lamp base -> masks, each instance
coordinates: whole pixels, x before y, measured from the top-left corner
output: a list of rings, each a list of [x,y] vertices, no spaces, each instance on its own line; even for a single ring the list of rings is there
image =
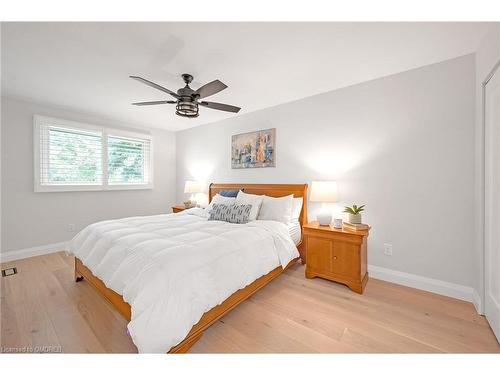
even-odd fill
[[[330,225],[332,221],[332,214],[327,212],[322,212],[317,214],[317,219],[320,225],[325,225],[323,226]]]
[[[190,198],[192,206],[193,207],[197,207],[198,205],[196,199],[196,195],[194,194],[192,194]]]

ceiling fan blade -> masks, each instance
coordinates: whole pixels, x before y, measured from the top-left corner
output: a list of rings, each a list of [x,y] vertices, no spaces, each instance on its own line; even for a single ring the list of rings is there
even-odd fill
[[[146,102],[140,102],[132,103],[133,105],[142,106],[150,105],[167,104],[175,104],[178,102],[174,101],[150,101]]]
[[[208,108],[225,111],[230,112],[237,113],[239,112],[241,108],[239,107],[234,106],[226,104],[214,102],[210,102],[202,101],[203,102],[199,102],[199,104]]]
[[[180,98],[178,94],[170,90],[155,83],[145,79],[141,77],[135,76],[130,76],[130,78],[134,79],[147,85],[157,89],[161,91],[165,92],[175,97],[176,98]]]
[[[210,96],[219,92],[223,90],[229,86],[226,85],[219,80],[215,80],[213,81],[208,83],[202,86],[192,94],[198,95],[199,98],[204,98]]]

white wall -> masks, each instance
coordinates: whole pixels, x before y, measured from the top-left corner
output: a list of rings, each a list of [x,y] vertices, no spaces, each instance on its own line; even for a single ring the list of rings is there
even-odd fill
[[[177,163],[177,201],[184,199],[183,184],[186,179],[198,179],[215,182],[299,183],[319,179],[337,179],[342,203],[363,203],[368,206],[363,220],[372,225],[369,241],[369,264],[472,287],[477,276],[474,269],[474,179],[475,65],[473,54],[353,86],[176,133]],[[230,166],[230,140],[232,134],[273,127],[277,128],[277,168],[232,170]],[[390,257],[383,254],[384,242],[393,243],[394,255]],[[311,204],[310,220],[318,207]]]
[[[59,108],[2,97],[2,129],[2,161],[2,244],[1,249],[2,253],[66,241],[76,234],[68,232],[68,223],[75,224],[77,232],[90,223],[105,219],[170,212],[170,208],[175,200],[175,135],[171,132],[154,129],[148,130],[153,134],[154,157],[154,189],[145,190],[35,193],[33,183],[33,115],[37,114],[90,123],[105,126],[119,127],[130,126]]]
[[[498,61],[500,60],[500,23],[496,23],[491,25],[489,32],[482,41],[476,53],[476,81],[475,85],[476,95],[476,115],[475,138],[475,230],[476,234],[475,243],[475,248],[474,265],[477,277],[474,281],[474,288],[479,291],[482,291],[484,287],[483,265],[484,257],[484,241],[483,236],[484,214],[484,133],[483,118],[482,95],[482,83]],[[478,310],[482,310],[482,306],[477,306]]]

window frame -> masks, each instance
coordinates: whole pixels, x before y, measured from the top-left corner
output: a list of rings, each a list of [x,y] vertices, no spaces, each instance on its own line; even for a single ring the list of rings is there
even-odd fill
[[[153,164],[154,155],[153,144],[153,138],[151,134],[95,125],[39,115],[34,115],[33,125],[34,161],[34,192],[56,192],[79,191],[102,191],[125,190],[142,190],[153,189]],[[45,126],[53,126],[77,130],[90,131],[96,131],[100,132],[102,137],[101,144],[101,157],[102,179],[101,184],[44,184],[41,180],[41,168],[41,128]],[[108,136],[123,137],[138,140],[145,140],[149,141],[149,155],[145,156],[148,160],[147,166],[148,168],[149,181],[145,183],[109,184],[108,177]]]

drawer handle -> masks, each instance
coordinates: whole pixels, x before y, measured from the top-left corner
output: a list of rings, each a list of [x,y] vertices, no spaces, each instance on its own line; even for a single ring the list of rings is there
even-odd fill
[[[333,257],[335,261],[337,258],[337,256],[336,256]]]

